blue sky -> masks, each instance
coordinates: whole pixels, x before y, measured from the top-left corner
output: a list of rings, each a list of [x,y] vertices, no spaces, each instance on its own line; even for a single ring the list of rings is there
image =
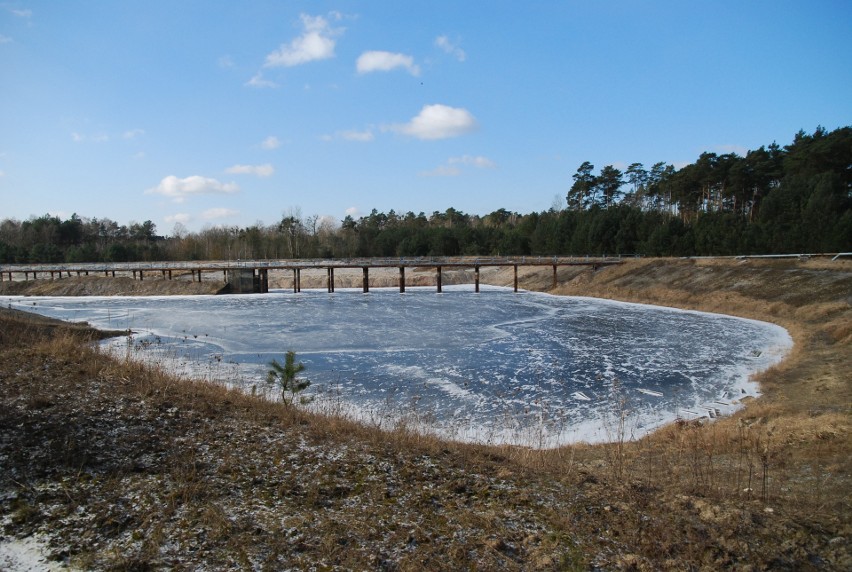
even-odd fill
[[[493,1],[226,1],[0,0],[0,218],[26,219],[33,215],[108,217],[122,224],[152,220],[161,234],[170,234],[178,222],[193,231],[212,225],[274,224],[289,212],[339,219],[380,211],[443,211],[449,207],[481,216],[500,208],[525,213],[548,209],[567,192],[582,161],[625,168],[631,162],[687,164],[704,151],[741,153],[768,143],[788,144],[797,130],[852,125],[852,1],[836,1]]]

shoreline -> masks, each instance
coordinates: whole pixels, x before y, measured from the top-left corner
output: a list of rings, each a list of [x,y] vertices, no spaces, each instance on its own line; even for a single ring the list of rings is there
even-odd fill
[[[542,449],[551,449],[578,444],[598,444],[611,442],[616,438],[606,428],[610,405],[607,396],[598,395],[593,410],[568,423],[556,421],[554,415],[561,419],[571,408],[569,399],[554,410],[554,402],[540,412],[544,417],[537,423],[517,418],[517,412],[512,414],[512,427],[496,426],[478,421],[444,417],[437,412],[448,397],[429,404],[431,408],[408,411],[398,397],[394,407],[380,407],[376,399],[346,401],[345,405],[338,404],[338,413],[348,421],[367,422],[376,416],[377,407],[382,411],[384,429],[391,430],[402,422],[437,438],[463,443],[490,446],[514,445]],[[760,387],[754,377],[777,365],[792,349],[792,338],[784,328],[768,322],[723,314],[573,295],[558,295],[554,297],[607,307],[640,309],[668,313],[686,313],[717,320],[734,320],[754,325],[766,332],[766,343],[761,345],[759,366],[742,355],[714,396],[681,395],[679,406],[671,410],[631,397],[630,440],[638,439],[679,421],[714,422],[743,408],[746,402],[760,396]],[[222,340],[216,335],[208,342],[206,333],[202,336],[206,343],[215,344],[211,350],[221,364],[205,361],[202,355],[188,356],[171,346],[181,341],[175,333],[147,326],[143,328],[132,328],[134,344],[138,348],[145,347],[148,339],[155,338],[158,349],[162,339],[165,345],[152,354],[137,348],[132,356],[135,360],[178,376],[221,385],[251,394],[258,388],[258,367],[256,363],[232,362]],[[295,294],[282,290],[254,296],[245,300],[274,300],[281,296],[287,297],[309,295],[317,301],[328,295],[318,289]],[[40,300],[68,300],[74,297],[5,297],[6,302],[32,301],[33,306]],[[121,360],[125,344],[118,339],[106,353]],[[452,297],[454,292],[473,293],[470,285],[449,286],[445,295]],[[374,294],[392,298],[397,295],[393,287],[375,287]],[[148,296],[151,300],[194,299],[195,295]],[[641,393],[659,397],[663,394],[631,385],[626,393]],[[362,296],[360,290],[339,288],[339,296]],[[303,348],[299,353],[303,357],[327,352]],[[550,293],[524,291],[534,299],[537,295],[553,297]],[[506,287],[488,286],[493,292],[508,293]],[[187,332],[200,332],[198,323],[187,327]],[[538,408],[530,402],[531,415],[538,416]],[[92,300],[107,300],[110,296],[90,296]],[[325,387],[325,381],[314,380],[318,387]],[[412,287],[426,294],[428,287]],[[448,386],[457,387],[452,380],[446,379]],[[473,397],[486,398],[477,392]],[[135,297],[117,296],[131,300]],[[114,309],[113,314],[125,312]],[[320,393],[318,399],[328,398]],[[401,394],[404,401],[408,394]]]

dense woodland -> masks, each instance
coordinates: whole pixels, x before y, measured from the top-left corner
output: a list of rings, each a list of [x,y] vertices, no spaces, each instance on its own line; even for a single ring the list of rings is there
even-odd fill
[[[593,165],[585,161],[566,184],[565,208],[556,204],[549,211],[521,214],[499,209],[484,216],[466,214],[449,207],[445,212],[421,213],[373,212],[356,220],[347,216],[340,224],[291,211],[273,225],[256,225],[245,228],[218,226],[191,233],[177,226],[171,236],[161,236],[151,221],[121,225],[111,220],[73,216],[64,221],[50,214],[24,221],[5,219],[0,224],[0,263],[23,263],[286,258],[326,258],[478,255],[603,255],[683,256],[836,252],[852,250],[852,127],[843,127],[830,132],[819,126],[812,135],[800,130],[791,144],[781,147],[774,143],[742,155],[702,153],[695,162],[679,169],[660,161],[649,168],[637,162],[623,172],[610,164],[596,172]]]

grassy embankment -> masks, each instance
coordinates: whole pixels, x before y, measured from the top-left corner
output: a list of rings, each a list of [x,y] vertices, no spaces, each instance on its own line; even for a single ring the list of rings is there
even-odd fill
[[[8,537],[48,533],[52,555],[84,569],[255,568],[459,569],[705,568],[850,569],[850,387],[852,379],[852,265],[848,262],[669,261],[639,260],[593,273],[582,269],[561,269],[558,294],[589,295],[726,313],[775,322],[787,328],[797,343],[786,361],[759,377],[764,395],[733,416],[711,424],[675,424],[639,441],[541,451],[509,447],[482,447],[449,443],[398,429],[389,433],[329,416],[310,415],[217,387],[175,379],[167,373],[107,358],[86,345],[90,331],[6,312],[0,318],[0,509]],[[550,286],[550,272],[523,274],[521,286],[542,290]],[[492,272],[491,282],[505,285],[512,278],[504,272]]]

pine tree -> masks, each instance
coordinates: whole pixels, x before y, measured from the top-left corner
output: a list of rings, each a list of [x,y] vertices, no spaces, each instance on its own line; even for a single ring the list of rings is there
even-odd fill
[[[307,379],[297,378],[296,375],[305,369],[303,362],[295,363],[295,351],[288,351],[285,356],[284,366],[274,359],[270,363],[270,368],[267,374],[267,382],[281,387],[282,393],[282,400],[287,406],[293,404],[297,395],[309,387],[312,383]],[[310,400],[302,398],[300,402],[305,403]]]

